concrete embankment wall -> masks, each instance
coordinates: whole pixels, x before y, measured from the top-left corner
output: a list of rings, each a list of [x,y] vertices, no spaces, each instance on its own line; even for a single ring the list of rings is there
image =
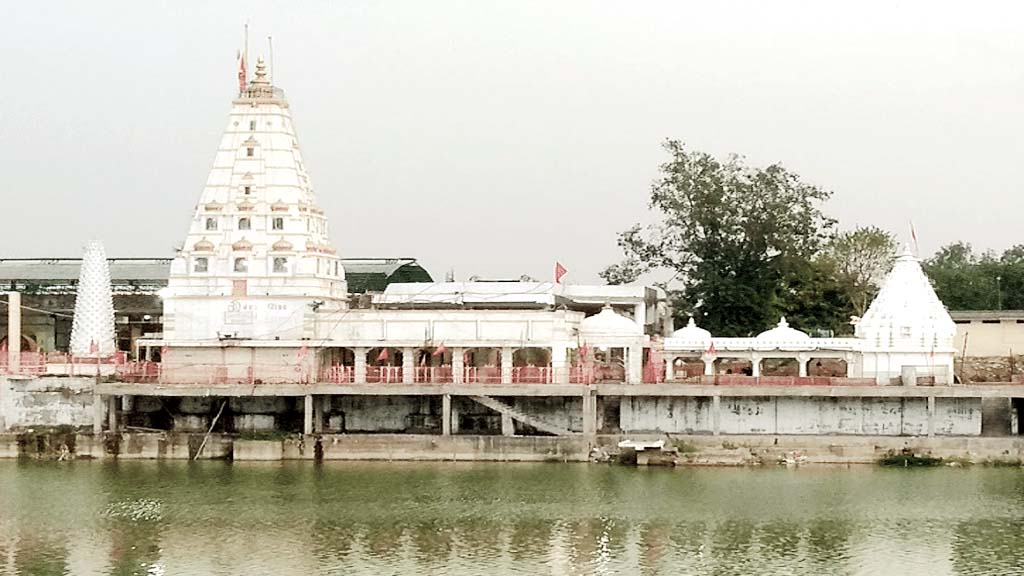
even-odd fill
[[[514,437],[470,435],[445,437],[434,435],[390,434],[294,436],[271,440],[248,440],[220,434],[211,434],[198,459],[232,459],[242,461],[316,460],[412,460],[435,461],[587,461],[592,444],[582,437]],[[0,434],[0,458],[28,458],[57,459],[63,454],[68,458],[127,459],[162,459],[185,460],[194,459],[204,438],[204,434],[158,433],[137,432],[97,436],[72,432],[51,431],[39,433]]]
[[[719,436],[693,435],[663,435],[629,435],[632,440],[665,440],[680,451],[679,463],[685,465],[747,465],[776,464],[788,458],[808,463],[831,464],[860,464],[875,463],[888,454],[908,451],[913,454],[926,455],[961,462],[986,463],[1021,463],[1024,459],[1024,437],[908,437],[874,436],[725,435]],[[596,446],[609,452],[615,452],[617,442],[627,436],[610,435],[597,437]]]
[[[497,461],[538,461],[561,462],[587,461],[593,448],[615,454],[619,440],[664,440],[680,452],[679,463],[693,465],[750,465],[775,464],[787,458],[813,463],[846,464],[874,463],[887,454],[906,451],[959,461],[986,462],[1019,462],[1024,460],[1024,438],[847,436],[683,435],[601,435],[588,442],[584,437],[538,437],[395,435],[391,434],[361,435],[294,436],[272,440],[244,440],[214,433],[204,446],[200,459],[233,459],[237,461],[328,460]],[[63,452],[69,458],[193,460],[204,436],[200,434],[147,433],[106,434],[98,437],[70,432],[48,434],[0,434],[0,458],[27,458],[58,459]]]
[[[93,403],[94,378],[40,376],[30,378],[0,377],[0,428],[28,428],[36,426],[91,426],[94,418]]]
[[[928,435],[928,398],[794,397],[746,397],[734,398],[723,396],[720,400],[718,431],[723,434],[794,434],[896,436]],[[619,428],[625,432],[659,432],[693,434],[709,434],[715,432],[715,412],[712,398],[698,397],[622,397]],[[981,431],[981,400],[977,398],[937,398],[935,402],[934,434],[957,436],[979,435]]]

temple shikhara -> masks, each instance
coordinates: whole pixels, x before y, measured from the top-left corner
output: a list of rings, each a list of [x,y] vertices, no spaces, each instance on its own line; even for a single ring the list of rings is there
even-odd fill
[[[288,99],[273,83],[261,59],[234,99],[210,172],[166,278],[159,329],[132,339],[129,354],[102,367],[113,381],[97,384],[96,431],[128,421],[154,429],[233,432],[277,429],[307,434],[389,433],[450,435],[559,436],[638,433],[746,434],[975,435],[981,430],[981,395],[954,385],[955,326],[909,249],[898,256],[875,301],[856,323],[854,337],[814,337],[779,318],[778,325],[753,337],[709,333],[692,320],[676,330],[666,292],[656,287],[565,284],[559,280],[565,271],[559,263],[555,281],[402,281],[398,275],[377,290],[350,291],[344,261],[330,238],[328,218],[318,204],[313,180],[304,163]],[[45,364],[40,372],[74,372],[74,360]],[[352,261],[352,273],[365,270],[367,262]]]

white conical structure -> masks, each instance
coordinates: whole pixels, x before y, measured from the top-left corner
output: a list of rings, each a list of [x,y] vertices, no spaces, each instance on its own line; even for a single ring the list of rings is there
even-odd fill
[[[115,352],[115,341],[114,310],[108,262],[102,243],[93,240],[86,245],[81,266],[76,296],[70,345],[71,353],[77,355],[109,355]]]
[[[936,383],[951,383],[953,378],[954,339],[956,327],[947,310],[937,296],[918,260],[906,246],[882,284],[880,292],[856,326],[856,336],[863,340],[860,373],[874,375],[879,382],[885,384],[902,377],[905,382],[909,375],[934,375]]]
[[[919,261],[906,246],[903,251],[896,259],[892,269],[883,281],[880,291],[856,326],[856,335],[867,340],[868,347],[927,350],[951,348],[956,331],[956,327],[947,310],[936,294],[929,280],[922,270]]]
[[[189,341],[231,338],[291,340],[313,336],[315,310],[327,311],[344,307],[347,293],[344,271],[328,237],[328,225],[323,210],[319,208],[303,161],[285,93],[270,84],[261,58],[254,78],[233,102],[229,120],[181,251],[172,264],[168,287],[164,291],[164,340]]]

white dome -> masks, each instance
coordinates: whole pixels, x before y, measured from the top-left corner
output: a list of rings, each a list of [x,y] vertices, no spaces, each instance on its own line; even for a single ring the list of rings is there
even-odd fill
[[[583,319],[580,324],[580,331],[581,335],[628,336],[636,336],[644,334],[642,329],[632,320],[615,312],[610,306],[606,305],[598,314]]]
[[[711,342],[712,336],[710,332],[697,326],[691,316],[686,326],[673,332],[670,337],[675,339],[679,339],[688,341]]]
[[[760,340],[789,341],[805,340],[811,338],[808,334],[799,330],[789,327],[788,323],[783,316],[776,327],[760,333],[756,338]]]

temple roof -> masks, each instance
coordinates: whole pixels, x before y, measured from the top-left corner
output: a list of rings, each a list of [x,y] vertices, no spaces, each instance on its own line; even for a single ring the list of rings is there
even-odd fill
[[[580,334],[585,336],[606,335],[621,336],[643,335],[643,329],[633,320],[615,312],[610,305],[606,305],[598,314],[584,318],[580,323]]]
[[[673,332],[670,337],[683,340],[698,342],[711,342],[712,336],[709,331],[697,326],[692,316],[686,326]]]
[[[758,334],[757,339],[762,340],[789,341],[809,339],[810,337],[807,333],[790,327],[784,316],[782,317],[776,327],[767,330]]]
[[[929,280],[922,270],[919,261],[906,246],[903,251],[896,259],[892,269],[884,280],[878,295],[857,323],[856,336],[873,340],[883,345],[897,341],[927,347],[937,344],[947,344],[954,337],[956,330],[955,325],[944,305],[937,296]]]

